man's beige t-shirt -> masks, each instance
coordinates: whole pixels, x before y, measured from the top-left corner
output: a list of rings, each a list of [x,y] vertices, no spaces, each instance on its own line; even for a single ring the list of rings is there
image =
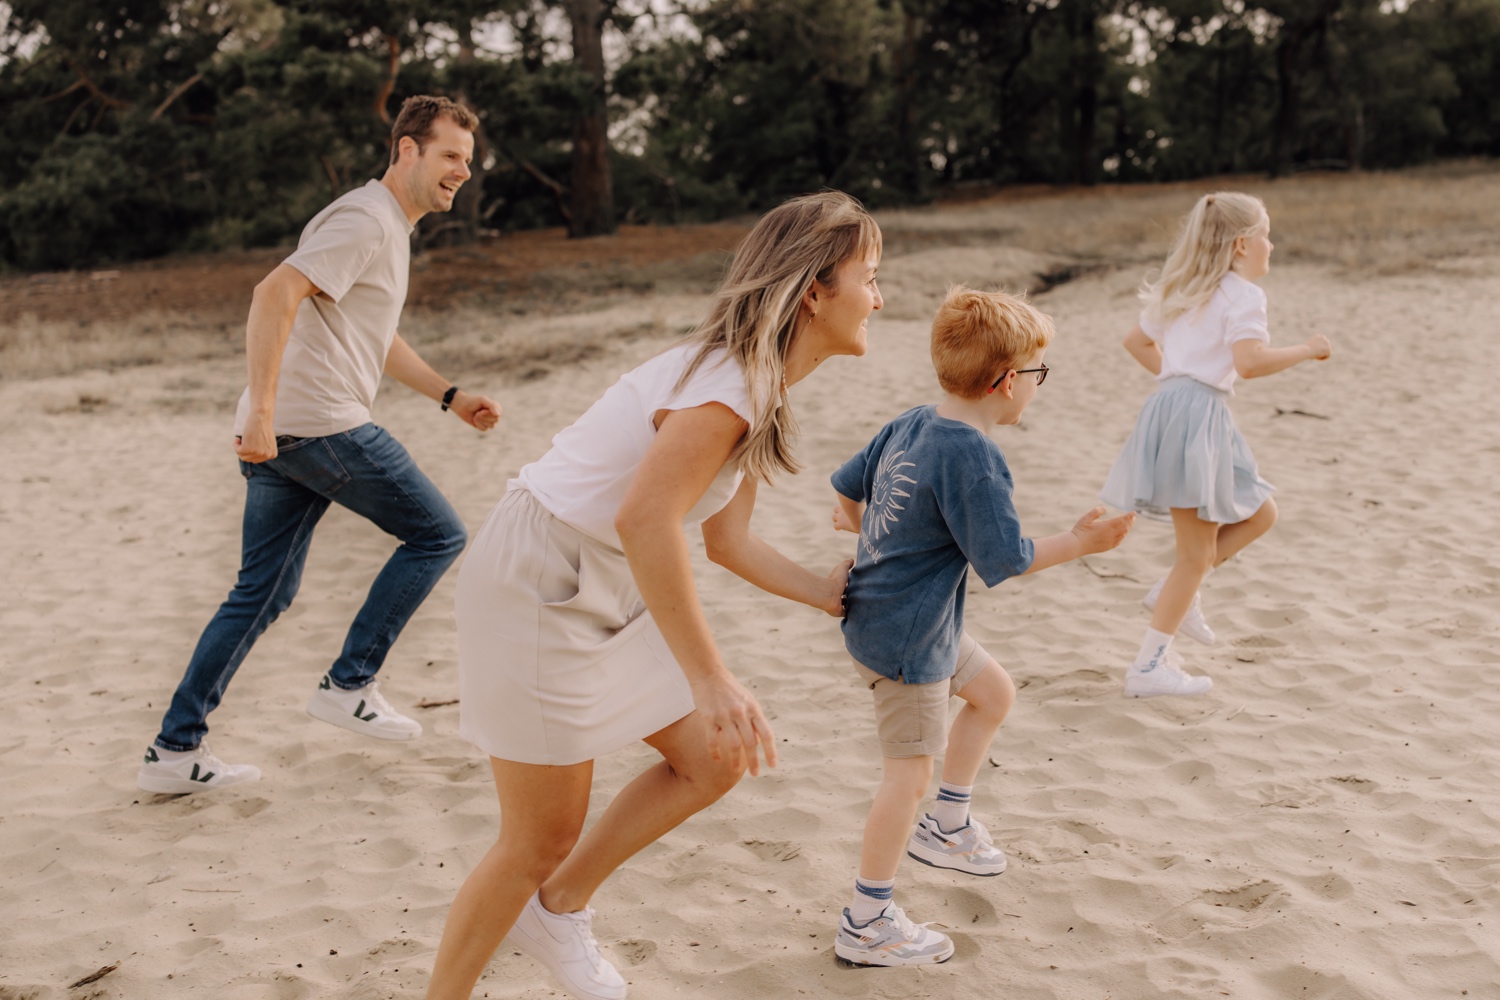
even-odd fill
[[[380,181],[373,180],[337,199],[306,224],[296,251],[283,262],[305,275],[320,291],[300,304],[282,359],[277,388],[274,433],[303,437],[328,436],[371,421],[371,410],[408,291],[411,226],[393,194]],[[239,401],[234,433],[242,433],[249,409],[248,387]]]

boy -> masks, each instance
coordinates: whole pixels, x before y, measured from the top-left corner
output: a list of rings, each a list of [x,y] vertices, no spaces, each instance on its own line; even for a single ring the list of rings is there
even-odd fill
[[[987,585],[1117,546],[1134,522],[1133,513],[1101,521],[1102,507],[1087,512],[1069,532],[1033,541],[1022,536],[1011,498],[1012,481],[1002,453],[986,434],[994,424],[1016,424],[1048,373],[1042,357],[1054,331],[1050,319],[1017,297],[953,287],[933,320],[931,355],[945,397],[943,402],[910,410],[883,428],[866,448],[831,476],[840,503],[833,514],[835,527],[860,533],[859,552],[846,589],[845,639],[857,671],[873,693],[885,772],[867,821],[853,901],[842,913],[834,953],[849,964],[885,966],[946,962],[955,949],[948,936],[911,922],[891,899],[902,851],[930,866],[990,877],[1005,871],[1006,858],[968,811],[971,789],[989,744],[1013,703],[1016,691],[1007,672],[962,629],[965,578],[970,564]],[[934,755],[948,747],[935,807],[912,826],[932,775]],[[966,702],[946,734],[948,698],[955,694]]]

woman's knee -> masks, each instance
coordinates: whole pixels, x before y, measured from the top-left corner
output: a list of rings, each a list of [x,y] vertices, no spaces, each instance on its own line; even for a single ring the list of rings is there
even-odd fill
[[[542,830],[528,831],[524,834],[513,833],[509,836],[503,828],[497,842],[497,849],[505,859],[505,866],[538,887],[557,870],[570,855],[579,838],[579,830],[559,831],[551,835]]]
[[[674,768],[678,776],[697,792],[706,805],[721,798],[737,785],[747,770],[747,762],[743,757],[724,753],[720,760],[707,759],[697,762],[696,766],[683,770]]]

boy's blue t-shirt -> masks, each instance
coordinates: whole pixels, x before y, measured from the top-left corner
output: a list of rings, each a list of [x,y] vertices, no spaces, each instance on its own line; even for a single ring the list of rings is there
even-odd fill
[[[1022,536],[1012,501],[1013,481],[998,445],[972,426],[937,415],[933,405],[911,409],[886,425],[864,449],[831,475],[832,486],[842,495],[865,503],[857,561],[849,577],[843,630],[848,650],[858,662],[883,675],[910,683],[932,683],[953,676],[962,629],[966,572],[970,564],[988,587],[1025,572],[1034,558],[1033,541]]]

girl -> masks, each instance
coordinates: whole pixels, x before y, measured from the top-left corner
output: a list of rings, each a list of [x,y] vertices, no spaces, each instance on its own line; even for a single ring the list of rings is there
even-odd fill
[[[1258,476],[1254,459],[1226,406],[1236,377],[1252,378],[1275,374],[1306,360],[1330,357],[1330,340],[1319,334],[1297,347],[1271,348],[1266,323],[1266,294],[1254,283],[1269,273],[1269,218],[1260,199],[1242,193],[1222,192],[1203,196],[1190,212],[1158,278],[1141,286],[1141,321],[1124,338],[1125,349],[1158,379],[1158,389],[1144,404],[1132,432],[1106,481],[1100,498],[1114,507],[1172,519],[1176,545],[1174,567],[1142,600],[1153,615],[1143,643],[1125,678],[1126,696],[1201,695],[1213,688],[1211,678],[1184,674],[1171,644],[1177,631],[1207,645],[1216,640],[1202,614],[1198,589],[1209,572],[1269,530],[1277,518],[1272,486]]]
[[[623,376],[534,463],[523,468],[476,538],[457,582],[457,613],[461,683],[461,733],[490,755],[503,820],[498,839],[461,888],[450,910],[427,997],[465,999],[503,937],[546,967],[579,1000],[620,1000],[627,984],[599,950],[591,929],[590,898],[608,875],[631,856],[725,794],[745,772],[776,764],[774,734],[754,696],[733,677],[716,647],[696,592],[684,528],[700,525],[709,558],[761,588],[839,616],[850,561],[819,577],[787,559],[748,530],[759,481],[798,470],[792,451],[795,423],[786,392],[831,355],[865,353],[868,316],[883,304],[875,279],[882,239],[873,219],[848,195],[828,192],[794,199],[765,215],[742,243],[704,321],[689,339]],[[641,739],[663,758],[623,788],[584,837],[594,759]]]

